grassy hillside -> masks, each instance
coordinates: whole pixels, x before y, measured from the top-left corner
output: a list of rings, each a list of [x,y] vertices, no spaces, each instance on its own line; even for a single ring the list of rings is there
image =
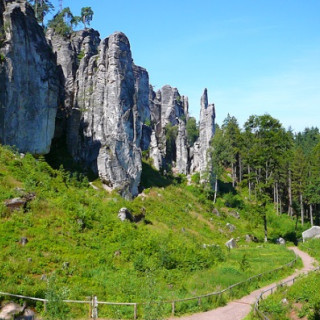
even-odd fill
[[[284,287],[280,289],[275,293],[271,295],[265,300],[263,300],[260,306],[260,310],[266,314],[270,320],[278,320],[301,319],[315,320],[320,319],[320,273],[318,271],[307,276],[302,277],[298,280],[290,287]],[[298,245],[300,248],[308,253],[319,261],[320,261],[320,239],[314,239]],[[259,318],[252,315],[247,319],[257,319]]]
[[[0,279],[1,291],[38,297],[46,297],[47,282],[54,274],[55,284],[63,298],[83,299],[96,294],[101,301],[133,302],[176,299],[214,291],[258,273],[275,268],[292,260],[294,255],[284,247],[271,244],[245,243],[245,235],[249,233],[263,240],[263,229],[261,219],[255,212],[255,206],[247,201],[244,195],[226,193],[214,207],[209,194],[196,185],[187,185],[185,177],[163,177],[148,164],[144,163],[142,181],[143,193],[131,202],[124,200],[115,193],[106,192],[99,181],[93,181],[94,189],[83,176],[75,173],[71,174],[62,169],[53,170],[42,157],[36,159],[28,154],[24,157],[6,147],[0,147]],[[270,206],[268,210],[269,234],[272,239],[281,236],[294,239],[296,223],[285,216],[277,217]],[[5,200],[30,194],[35,194],[35,198],[20,210],[10,211],[4,204]],[[139,223],[121,222],[116,215],[121,207],[127,207],[134,216],[146,216]],[[103,313],[118,317],[132,317],[131,309],[115,310],[106,307]],[[238,248],[230,251],[223,244],[232,237],[238,239]],[[198,306],[181,306],[179,312],[194,311]],[[235,230],[230,232],[227,222],[235,225]],[[24,236],[28,241],[25,246],[20,243]]]

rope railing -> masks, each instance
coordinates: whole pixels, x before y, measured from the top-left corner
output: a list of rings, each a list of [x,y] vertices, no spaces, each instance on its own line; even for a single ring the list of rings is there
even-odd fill
[[[98,305],[130,306],[133,307],[133,319],[136,320],[138,316],[138,306],[141,306],[149,304],[171,304],[171,313],[173,317],[175,315],[176,307],[177,303],[192,301],[197,301],[199,306],[201,305],[201,301],[202,299],[214,296],[219,296],[226,292],[231,291],[236,287],[240,286],[246,283],[253,281],[257,279],[261,279],[265,275],[279,271],[287,267],[292,267],[296,262],[298,258],[296,254],[295,259],[284,265],[273,270],[258,274],[247,279],[231,285],[226,288],[219,291],[209,293],[193,297],[184,298],[172,300],[159,301],[147,302],[109,302],[99,301],[95,295],[92,299],[83,301],[79,300],[63,300],[63,302],[68,303],[89,304],[89,311],[93,319],[98,319]],[[12,294],[4,292],[0,292],[0,296],[7,296],[30,300],[35,301],[44,302],[44,309],[49,299],[45,299]],[[262,298],[260,299],[255,303],[259,304],[259,302]],[[257,309],[257,313],[262,312]],[[267,318],[261,318],[267,320]]]
[[[264,295],[273,293],[277,290],[285,285],[289,285],[291,283],[293,284],[295,281],[303,276],[307,276],[309,273],[319,271],[320,269],[320,267],[318,267],[314,269],[307,272],[308,273],[301,274],[288,280],[281,282],[278,284],[261,292],[256,301],[254,305],[254,311],[257,316],[261,319],[266,320],[270,320],[259,308],[260,302],[264,299]]]

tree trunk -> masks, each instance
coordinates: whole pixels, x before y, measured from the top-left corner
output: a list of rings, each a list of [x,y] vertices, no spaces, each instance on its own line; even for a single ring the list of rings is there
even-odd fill
[[[264,242],[267,242],[268,241],[268,237],[266,236],[268,236],[267,225],[267,221],[266,212],[264,215],[264,234],[265,234],[264,238]]]
[[[218,182],[218,179],[216,175],[215,180],[215,186],[214,199],[213,203],[217,202],[216,201],[217,195]]]
[[[313,216],[313,208],[311,203],[310,206],[310,222],[312,227],[314,225]]]
[[[302,192],[301,190],[299,196],[300,200],[300,204],[301,216],[301,224],[304,225],[304,210],[303,197]],[[301,181],[300,183],[300,189],[301,187]]]
[[[289,202],[288,207],[288,214],[291,218],[293,215],[293,211],[292,194],[292,185],[291,174],[291,170],[289,170],[288,175],[288,198]]]
[[[242,180],[242,166],[241,155],[239,155],[239,181],[241,184]]]
[[[248,181],[249,195],[249,200],[251,200],[251,180],[250,182],[251,178],[250,174],[251,176],[250,167],[248,164]]]
[[[232,162],[232,186],[233,188],[235,186],[234,179],[235,181],[234,176],[234,165]]]

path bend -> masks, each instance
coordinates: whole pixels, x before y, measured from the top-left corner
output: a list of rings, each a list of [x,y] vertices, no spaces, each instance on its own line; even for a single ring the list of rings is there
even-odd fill
[[[171,318],[168,320],[240,320],[249,314],[252,308],[252,305],[256,300],[262,291],[264,291],[274,286],[278,281],[262,288],[256,290],[252,292],[248,295],[236,300],[230,301],[227,305],[208,311],[186,316]],[[316,260],[307,254],[296,247],[290,247],[289,249],[295,252],[302,260],[303,264],[303,268],[295,271],[292,275],[286,278],[281,280],[282,281],[289,280],[301,274],[306,273],[311,270],[315,268]]]

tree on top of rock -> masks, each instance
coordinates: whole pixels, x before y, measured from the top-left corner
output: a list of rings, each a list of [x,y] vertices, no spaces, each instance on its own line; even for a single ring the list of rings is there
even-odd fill
[[[85,30],[87,24],[90,25],[91,20],[92,22],[94,12],[93,11],[91,8],[92,7],[83,7],[81,10],[81,18],[84,25]]]
[[[48,24],[48,28],[52,28],[57,33],[63,36],[69,36],[72,31],[73,31],[73,27],[77,25],[79,23],[80,17],[76,16],[73,15],[69,7],[67,7],[60,12],[55,15],[52,20],[50,20]]]

